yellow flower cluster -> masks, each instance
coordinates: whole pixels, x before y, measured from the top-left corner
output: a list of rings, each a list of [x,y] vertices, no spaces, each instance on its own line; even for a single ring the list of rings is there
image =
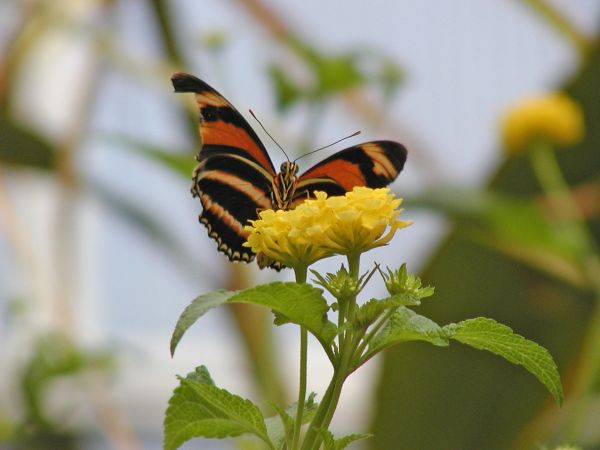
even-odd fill
[[[398,229],[408,226],[413,222],[397,220],[402,200],[389,193],[388,188],[374,189],[363,187],[356,187],[344,196],[327,197],[327,193],[316,191],[314,199],[308,199],[292,210],[267,210],[260,212],[259,219],[244,228],[250,233],[245,246],[250,247],[254,253],[280,262],[287,266],[296,267],[300,265],[307,266],[318,260],[335,254],[354,255],[388,243]]]
[[[505,148],[511,153],[517,153],[525,149],[528,143],[533,139],[538,138],[545,139],[552,143],[564,146],[576,143],[584,136],[584,123],[582,110],[574,101],[564,94],[551,94],[549,95],[525,98],[514,105],[505,113],[502,122],[502,131]]]

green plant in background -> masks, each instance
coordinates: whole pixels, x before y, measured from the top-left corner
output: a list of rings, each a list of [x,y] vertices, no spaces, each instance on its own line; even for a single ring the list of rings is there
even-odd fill
[[[79,348],[67,336],[57,333],[47,333],[38,337],[34,350],[25,364],[21,374],[21,382],[17,389],[23,409],[19,417],[12,412],[3,419],[0,413],[0,444],[7,444],[16,449],[27,449],[58,448],[66,450],[79,448],[81,439],[76,429],[64,423],[67,413],[60,418],[49,411],[47,399],[48,393],[55,383],[69,379],[84,382],[86,376],[105,377],[113,367],[113,355],[106,351],[95,351]]]
[[[600,253],[594,237],[572,195],[570,186],[566,181],[556,157],[555,149],[579,143],[584,136],[584,119],[582,109],[570,98],[562,93],[524,99],[513,106],[507,113],[503,122],[503,137],[507,150],[513,152],[527,152],[535,175],[542,189],[547,206],[547,220],[563,239],[572,256],[571,262],[582,281],[582,287],[594,291],[595,303],[582,347],[581,362],[578,373],[571,385],[572,400],[568,405],[569,412],[559,422],[552,433],[554,441],[573,441],[580,436],[600,372]]]
[[[359,187],[341,197],[330,197],[320,192],[293,210],[264,211],[247,229],[250,233],[247,244],[258,255],[280,262],[294,269],[297,282],[265,284],[239,292],[221,290],[199,296],[182,313],[172,337],[171,348],[173,353],[186,330],[210,309],[223,304],[248,303],[267,307],[273,311],[276,325],[292,323],[300,326],[300,376],[297,402],[285,408],[275,404],[276,417],[265,418],[258,407],[248,400],[217,387],[204,366],[182,378],[171,399],[165,415],[164,449],[172,450],[194,437],[219,438],[253,435],[269,449],[294,450],[343,449],[351,442],[370,436],[358,433],[336,439],[328,428],[335,412],[345,379],[383,349],[408,341],[424,341],[440,347],[448,346],[451,340],[491,352],[524,367],[544,384],[558,403],[562,403],[562,390],[557,368],[551,356],[543,347],[512,332],[510,328],[491,319],[481,317],[441,326],[413,310],[433,294],[433,287],[422,286],[420,279],[407,272],[405,264],[397,270],[380,271],[378,266],[361,275],[360,258],[363,253],[388,243],[398,230],[411,224],[398,219],[401,201],[385,190]],[[315,337],[331,362],[333,374],[327,389],[317,404],[315,394],[307,395],[307,344],[308,332]],[[307,283],[307,268],[316,261],[334,255],[347,257],[348,269],[343,266],[334,274],[323,275],[313,271],[315,282],[335,298],[328,304],[322,290]],[[358,295],[376,271],[383,277],[390,297],[358,302]],[[330,321],[327,314],[337,310],[337,324]],[[303,435],[302,424],[309,424]]]

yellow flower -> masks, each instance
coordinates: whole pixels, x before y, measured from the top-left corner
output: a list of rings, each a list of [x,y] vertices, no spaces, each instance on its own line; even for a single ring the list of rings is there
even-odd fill
[[[251,248],[253,252],[259,255],[259,262],[263,261],[276,260],[289,267],[307,266],[318,260],[332,255],[327,250],[319,246],[317,236],[322,233],[324,224],[320,223],[320,217],[315,208],[303,203],[293,210],[264,210],[259,215],[259,220],[251,221],[251,225],[244,228],[250,232],[247,241],[244,245]]]
[[[408,226],[411,222],[400,221],[397,218],[401,211],[399,207],[402,201],[394,197],[387,188],[375,189],[357,187],[343,196],[327,197],[326,193],[316,191],[314,199],[308,199],[292,210],[286,211],[280,210],[276,211],[268,210],[261,212],[258,220],[251,221],[252,225],[245,228],[250,234],[245,245],[261,256],[277,260],[287,266],[309,265],[318,260],[335,254],[354,255],[388,243],[398,229]]]
[[[562,146],[574,144],[582,139],[584,132],[584,124],[583,113],[579,105],[567,96],[557,93],[548,95],[526,98],[513,105],[505,114],[502,120],[502,132],[505,149],[511,153],[517,153],[525,149],[528,143],[533,139],[538,138],[545,139],[552,143]]]
[[[329,197],[323,192],[315,192],[316,199],[311,202],[318,206],[328,218],[331,226],[320,236],[322,246],[337,254],[347,255],[361,253],[373,248],[385,245],[392,239],[396,231],[411,224],[411,221],[402,221],[397,219],[402,210],[398,208],[403,201],[390,193],[388,188],[373,189],[365,187],[356,187],[342,197]]]

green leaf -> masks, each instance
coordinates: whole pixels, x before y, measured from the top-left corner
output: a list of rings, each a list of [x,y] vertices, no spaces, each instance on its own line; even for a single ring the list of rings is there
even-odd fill
[[[468,234],[471,238],[530,266],[559,277],[577,286],[586,285],[578,262],[587,250],[569,235],[558,222],[548,217],[535,201],[504,194],[444,187],[429,191],[419,196],[406,200],[408,204],[433,208],[463,222],[462,233]]]
[[[275,91],[277,102],[277,107],[279,111],[284,111],[295,104],[304,94],[301,88],[295,84],[280,66],[272,65],[269,69],[269,74]]]
[[[334,436],[330,431],[326,430],[320,430],[321,434],[323,438],[324,450],[342,450],[348,446],[351,443],[358,440],[372,437],[372,434],[350,434],[336,440]]]
[[[258,407],[248,400],[230,393],[211,384],[203,382],[208,374],[206,368],[201,367],[185,378],[180,378],[180,386],[176,388],[169,402],[164,421],[164,450],[175,450],[185,442],[195,437],[216,438],[234,437],[246,434],[253,434],[266,443],[270,449],[275,449],[268,436],[264,419]]]
[[[297,412],[297,401],[286,408],[285,410],[277,405],[272,405],[279,415],[266,419],[266,423],[269,436],[277,449],[291,448],[291,441],[293,436],[294,426],[294,418]],[[305,403],[302,419],[303,424],[311,421],[315,414],[319,404],[314,401],[315,393],[311,393]]]
[[[197,297],[185,309],[180,316],[178,320],[171,338],[170,347],[171,355],[173,355],[178,344],[185,332],[203,315],[209,310],[225,303],[230,298],[237,293],[233,291],[218,290]]]
[[[238,293],[229,299],[227,303],[248,303],[265,306],[273,310],[276,314],[276,325],[291,322],[303,326],[322,342],[327,343],[331,342],[336,335],[336,326],[331,322],[327,320],[328,305],[320,290],[308,284],[301,284],[293,282],[276,282],[255,287]]]
[[[549,391],[557,403],[562,404],[563,395],[559,372],[553,358],[546,349],[534,342],[526,339],[522,336],[514,333],[512,329],[491,319],[481,317],[463,321],[456,324],[449,324],[444,327],[448,337],[475,348],[492,352],[515,364],[521,365],[536,377]]]
[[[420,300],[417,296],[410,292],[405,292],[405,293],[394,295],[384,299],[372,299],[360,306],[356,312],[356,321],[360,326],[367,327],[378,319],[386,310],[400,306],[417,306],[421,304]]]
[[[268,434],[276,449],[278,450],[282,450],[286,448],[291,448],[294,426],[294,420],[292,415],[278,405],[274,404],[272,405],[279,415],[272,417],[266,419],[266,425]]]
[[[32,168],[48,170],[53,170],[55,166],[55,161],[56,155],[52,144],[41,137],[41,135],[15,122],[4,114],[0,114],[0,162],[7,164]]]
[[[400,306],[383,328],[375,336],[369,345],[367,358],[386,348],[403,342],[419,340],[429,342],[437,346],[448,346],[448,340],[443,329],[433,321],[416,313],[407,307]]]

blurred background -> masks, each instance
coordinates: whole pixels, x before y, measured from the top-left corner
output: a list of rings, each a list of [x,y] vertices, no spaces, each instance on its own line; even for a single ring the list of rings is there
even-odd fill
[[[494,318],[549,349],[561,370],[567,400],[561,409],[554,405],[541,384],[519,367],[487,354],[455,345],[445,350],[414,342],[389,351],[349,378],[333,426],[337,433],[372,431],[376,436],[352,447],[374,449],[531,449],[573,442],[587,449],[600,449],[600,289],[594,281],[600,222],[600,54],[596,41],[600,27],[600,2],[593,0],[372,1],[176,0],[2,0],[0,8],[0,449],[161,449],[163,415],[178,374],[185,374],[201,363],[208,367],[217,384],[259,402],[290,401],[297,385],[296,329],[288,325],[273,330],[269,313],[247,307],[213,310],[185,335],[173,359],[169,354],[169,338],[180,312],[197,295],[218,288],[236,289],[262,282],[293,279],[290,271],[275,272],[228,262],[198,222],[200,203],[189,194],[191,175],[199,143],[192,95],[173,95],[170,77],[175,71],[191,72],[215,87],[244,114],[250,107],[290,155],[299,155],[362,129],[362,135],[347,145],[375,139],[397,139],[409,148],[408,164],[391,189],[406,199],[404,217],[416,223],[399,234],[390,246],[368,253],[363,268],[377,261],[394,269],[404,262],[436,288],[436,295],[418,311],[443,324],[481,315]],[[548,208],[527,154],[506,154],[501,135],[501,116],[510,105],[532,94],[565,91],[583,108],[586,137],[556,154],[578,210],[577,223],[587,230],[586,255],[571,247]],[[309,355],[309,390],[323,393],[330,374],[327,360],[316,344]],[[185,448],[222,449],[242,448],[243,443],[195,440]],[[286,158],[260,131],[276,167]],[[329,148],[301,161],[304,168],[335,151]],[[342,261],[333,259],[316,264],[318,271],[334,271]],[[365,296],[385,296],[381,282],[372,282]]]

